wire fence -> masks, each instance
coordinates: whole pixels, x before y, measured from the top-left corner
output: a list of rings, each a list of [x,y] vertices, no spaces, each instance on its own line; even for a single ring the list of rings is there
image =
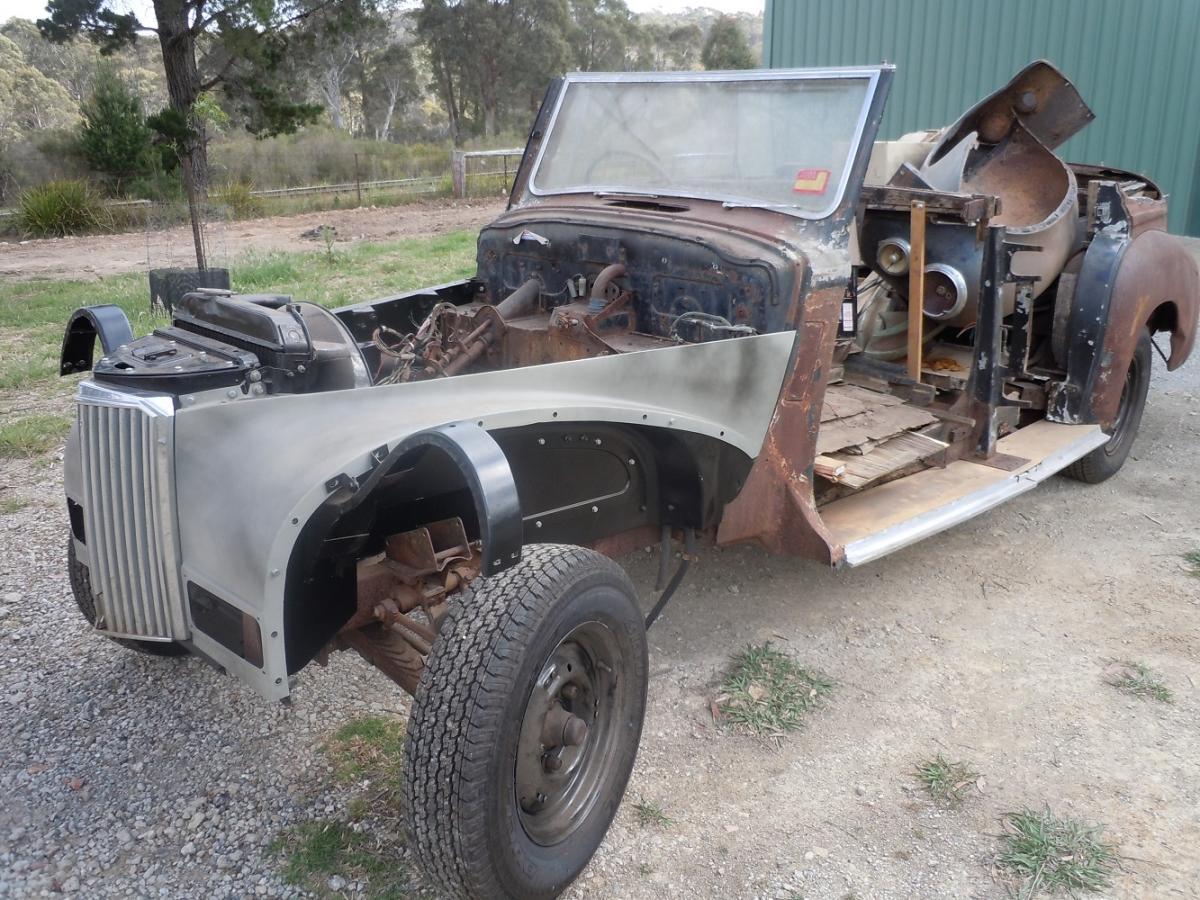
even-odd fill
[[[453,195],[460,198],[506,194],[510,191],[524,151],[520,148],[483,151],[452,151],[451,167]]]
[[[360,204],[363,197],[379,191],[419,194],[436,193],[444,189],[445,181],[444,176],[427,176],[425,177],[346,182],[335,184],[316,185],[258,190],[251,191],[253,196],[268,198],[305,196],[316,194],[336,194],[355,195]]]
[[[393,206],[428,197],[484,198],[506,196],[511,190],[524,152],[521,148],[480,151],[451,151],[440,167],[434,167],[432,158],[419,161],[426,170],[403,177],[388,162],[354,154],[352,164],[330,167],[321,160],[300,161],[296,170],[310,174],[335,176],[327,181],[258,189],[251,180],[229,180],[232,173],[216,167],[208,196],[214,222],[333,209],[372,206]],[[181,200],[105,200],[113,231],[143,230],[152,234],[187,222],[186,204]],[[19,209],[0,209],[0,233],[21,233]]]

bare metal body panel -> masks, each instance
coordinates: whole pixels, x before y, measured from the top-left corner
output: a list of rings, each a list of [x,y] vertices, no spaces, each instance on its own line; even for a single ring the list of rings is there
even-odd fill
[[[258,617],[263,634],[264,672],[210,641],[201,649],[272,697],[287,695],[283,627],[284,572],[300,529],[326,497],[325,481],[345,471],[355,475],[366,468],[371,450],[447,422],[448,409],[489,429],[549,422],[613,422],[663,427],[715,437],[754,457],[758,453],[771,418],[796,334],[780,333],[768,335],[370,389],[245,400],[181,409],[176,416],[177,488],[184,576]]]

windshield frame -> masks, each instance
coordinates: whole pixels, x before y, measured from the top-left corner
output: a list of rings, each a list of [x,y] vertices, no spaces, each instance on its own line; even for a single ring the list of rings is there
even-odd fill
[[[576,72],[565,75],[530,174],[527,189],[532,196],[541,197],[570,194],[581,194],[662,197],[716,201],[727,208],[746,207],[767,209],[808,220],[823,220],[838,209],[842,202],[856,161],[862,150],[862,139],[870,111],[873,105],[882,67],[877,66],[792,69],[764,69],[736,71],[612,73]],[[545,190],[538,187],[537,178],[562,106],[573,84],[586,83],[721,82],[762,81],[836,80],[867,80],[867,88],[855,124],[851,151],[829,203],[825,208],[815,211],[783,203],[772,203],[760,199],[710,195],[693,192],[672,191],[666,188],[652,191],[619,185],[592,184],[562,189]]]

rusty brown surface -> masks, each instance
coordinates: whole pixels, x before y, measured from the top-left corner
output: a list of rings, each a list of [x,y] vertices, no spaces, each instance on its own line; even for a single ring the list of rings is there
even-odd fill
[[[394,630],[377,623],[364,628],[341,633],[338,638],[349,648],[354,650],[409,694],[414,694],[424,667],[424,658],[404,637]]]
[[[1194,346],[1200,305],[1200,277],[1195,260],[1180,245],[1177,239],[1163,231],[1151,230],[1139,235],[1126,251],[1117,274],[1110,303],[1100,370],[1094,386],[1092,401],[1093,412],[1102,426],[1110,427],[1116,416],[1127,371],[1141,333],[1151,322],[1161,328],[1173,326],[1168,369],[1173,370],[1186,360]]]
[[[243,650],[243,656],[247,661],[256,666],[262,667],[264,661],[261,630],[259,623],[253,616],[243,613],[242,624]]]
[[[917,382],[921,379],[923,351],[923,341],[926,250],[926,207],[924,201],[914,199],[910,208],[910,248],[909,271],[907,350],[907,375]]]
[[[843,550],[836,544],[817,511],[811,475],[820,424],[820,414],[830,369],[844,284],[834,284],[809,292],[798,312],[802,316],[793,361],[761,450],[739,495],[726,507],[716,536],[719,546],[752,541],[775,553],[798,555],[836,566],[841,561]]]
[[[410,693],[414,688],[446,611],[448,599],[479,575],[479,547],[469,542],[461,519],[452,518],[386,537],[385,552],[359,561],[357,573],[357,609],[339,633],[331,649],[354,649]],[[410,615],[419,610],[426,622]]]
[[[660,540],[660,527],[652,524],[642,526],[612,535],[606,536],[592,542],[589,546],[597,552],[614,559],[624,556],[631,552],[650,546],[656,546]]]
[[[930,158],[937,158],[973,131],[977,131],[981,140],[987,143],[997,143],[1004,139],[1019,120],[1048,149],[1054,149],[1093,120],[1094,116],[1071,81],[1052,64],[1044,60],[1037,60],[1022,69],[1006,85],[972,106],[940,138]]]

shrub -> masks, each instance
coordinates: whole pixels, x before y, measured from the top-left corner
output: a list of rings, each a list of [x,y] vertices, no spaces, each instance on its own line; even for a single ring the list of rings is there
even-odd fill
[[[257,196],[252,192],[256,189],[251,182],[244,180],[231,182],[219,187],[212,192],[211,198],[215,203],[227,207],[233,219],[243,219],[259,217],[265,214],[265,205],[262,198]]]
[[[83,119],[79,138],[81,152],[93,170],[104,175],[113,189],[119,191],[123,181],[150,173],[157,163],[157,152],[153,144],[153,134],[142,112],[140,100],[109,67],[102,67],[98,73],[93,91],[81,107]]]
[[[98,195],[85,180],[56,180],[31,188],[21,194],[17,218],[19,226],[24,232],[36,236],[62,236],[85,233],[111,227],[111,216]]]

